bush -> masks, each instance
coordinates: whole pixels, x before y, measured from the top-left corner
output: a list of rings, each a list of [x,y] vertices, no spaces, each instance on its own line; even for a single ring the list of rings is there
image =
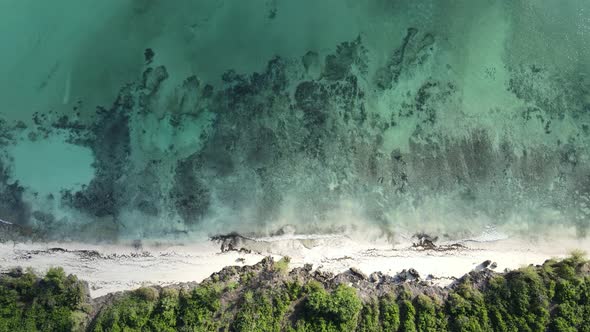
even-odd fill
[[[305,306],[306,316],[314,327],[319,330],[338,331],[355,329],[362,306],[361,300],[358,297],[355,289],[344,285],[339,285],[335,291],[330,294],[320,285],[313,283],[308,288],[309,292]]]
[[[289,268],[290,258],[291,257],[285,256],[278,261],[274,263],[274,269],[278,272],[282,274],[285,274],[289,272]]]
[[[413,332],[417,331],[415,322],[416,310],[411,301],[409,300],[403,300],[399,303],[400,311],[400,327],[402,331]]]
[[[151,330],[157,331],[168,332],[176,331],[177,320],[179,315],[179,292],[175,289],[164,289],[160,295],[159,300],[149,320],[149,326]]]
[[[421,294],[417,297],[415,302],[416,314],[416,327],[418,331],[425,332],[433,332],[440,331],[437,320],[437,308],[433,300],[429,297]]]
[[[98,331],[141,331],[145,329],[150,321],[151,315],[156,305],[155,299],[145,297],[146,293],[152,293],[142,290],[137,291],[126,294],[109,306],[103,309],[96,318],[92,331]]]
[[[540,267],[528,267],[475,282],[468,277],[463,279],[445,294],[428,296],[421,293],[421,286],[415,284],[401,286],[379,297],[366,291],[361,301],[356,289],[341,284],[331,291],[326,290],[321,282],[311,281],[303,285],[295,279],[266,278],[251,271],[242,275],[242,282],[231,280],[214,282],[209,281],[189,290],[142,288],[113,296],[114,300],[101,308],[91,324],[87,322],[88,314],[98,309],[89,302],[84,285],[74,276],[68,275],[60,268],[50,269],[41,279],[31,271],[15,270],[0,276],[0,331],[69,331],[73,330],[104,331],[269,331],[314,332],[357,331],[361,332],[408,331],[506,331],[577,331],[590,332],[590,279],[586,263],[578,254],[561,261],[550,260]],[[244,284],[244,275],[249,280],[256,280],[256,284]]]
[[[39,278],[30,269],[24,273],[19,270],[14,270],[10,274],[0,277],[0,331],[70,331],[80,324],[80,320],[85,320],[86,314],[81,310],[83,302],[86,298],[85,287],[72,275],[67,276],[62,268],[53,268],[48,270],[44,278]]]
[[[291,302],[288,294],[286,290],[278,290],[276,291],[260,291],[255,294],[251,292],[246,292],[232,326],[235,331],[255,332],[278,331],[282,331],[282,324],[283,318]]]
[[[466,282],[457,287],[456,291],[450,294],[446,304],[448,313],[450,320],[450,327],[451,331],[459,331],[464,332],[471,331],[475,332],[480,331],[490,331],[488,319],[488,315],[483,296],[480,292],[474,289]]]
[[[381,325],[384,331],[398,331],[400,324],[400,316],[399,307],[394,298],[390,295],[392,294],[388,294],[380,299],[380,315]]]
[[[379,304],[376,300],[372,300],[369,302],[364,304],[361,312],[360,317],[359,326],[357,330],[361,332],[374,332],[382,330],[379,322],[380,316]]]
[[[183,292],[180,294],[179,305],[179,326],[189,329],[206,330],[204,331],[213,330],[218,324],[214,321],[214,316],[221,307],[220,294],[216,288],[211,285],[201,285],[189,292]]]

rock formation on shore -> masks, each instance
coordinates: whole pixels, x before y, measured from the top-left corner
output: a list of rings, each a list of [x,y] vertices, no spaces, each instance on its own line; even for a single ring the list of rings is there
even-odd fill
[[[290,270],[288,257],[279,261],[268,258],[253,266],[227,267],[200,283],[190,283],[161,287],[144,287],[133,291],[121,292],[94,299],[89,299],[87,286],[72,275],[68,276],[59,268],[50,270],[45,277],[39,278],[29,271],[15,270],[0,276],[0,330],[20,331],[24,329],[94,331],[112,331],[122,329],[136,329],[144,331],[305,331],[499,331],[504,330],[564,331],[568,329],[584,331],[590,326],[586,312],[590,306],[590,263],[577,253],[562,261],[548,260],[543,265],[531,266],[504,273],[494,272],[486,267],[470,273],[446,288],[431,285],[410,269],[392,277],[377,273],[367,276],[355,269],[336,275],[315,270],[308,265]]]

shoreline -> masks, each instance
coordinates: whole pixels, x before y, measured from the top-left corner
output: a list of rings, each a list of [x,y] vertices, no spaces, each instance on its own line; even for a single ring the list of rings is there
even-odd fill
[[[0,243],[0,273],[15,267],[32,268],[38,272],[43,272],[52,267],[63,267],[68,274],[74,274],[89,283],[90,295],[95,298],[116,292],[135,289],[144,286],[165,286],[174,284],[199,282],[228,266],[254,265],[269,255],[277,260],[288,255],[290,259],[290,268],[302,267],[306,264],[311,264],[314,270],[339,274],[352,268],[367,275],[377,272],[393,276],[405,270],[413,269],[419,274],[422,281],[443,287],[470,272],[481,268],[483,262],[494,266],[493,271],[502,272],[506,269],[511,270],[530,264],[538,265],[551,258],[563,258],[574,250],[590,251],[590,244],[586,241],[563,238],[552,241],[546,240],[535,241],[515,238],[484,242],[477,242],[470,240],[437,243],[435,248],[417,247],[411,243],[400,243],[393,246],[385,241],[362,241],[343,236],[328,236],[300,238],[287,236],[240,243],[240,248],[222,252],[218,243],[212,241],[181,245],[148,245],[138,248],[128,245],[91,245],[79,243]]]

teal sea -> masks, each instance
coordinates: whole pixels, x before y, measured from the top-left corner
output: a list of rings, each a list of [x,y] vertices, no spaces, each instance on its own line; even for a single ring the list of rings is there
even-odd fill
[[[0,38],[2,45],[0,68],[0,221],[50,239],[105,241],[124,239],[183,239],[233,231],[267,236],[287,227],[299,235],[376,230],[386,235],[425,232],[455,237],[476,236],[491,227],[506,234],[533,235],[558,229],[585,238],[590,222],[590,2],[581,0],[555,1],[507,0],[165,0],[59,0],[55,1],[5,0],[0,2]]]

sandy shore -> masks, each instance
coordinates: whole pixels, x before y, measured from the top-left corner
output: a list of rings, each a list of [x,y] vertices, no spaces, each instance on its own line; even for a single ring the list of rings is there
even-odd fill
[[[540,240],[507,239],[483,242],[473,241],[456,241],[452,243],[437,243],[437,248],[429,250],[413,247],[411,243],[392,245],[385,242],[354,240],[344,235],[313,237],[281,237],[252,240],[246,245],[254,252],[248,253],[233,251],[221,253],[219,244],[206,241],[198,244],[184,245],[148,245],[138,249],[131,246],[103,245],[86,245],[78,243],[0,243],[0,270],[7,270],[15,266],[31,267],[37,271],[42,272],[53,266],[62,266],[68,273],[72,273],[89,282],[92,296],[97,297],[113,292],[137,288],[142,285],[165,285],[182,282],[200,281],[226,266],[233,265],[254,264],[269,254],[277,258],[286,255],[291,257],[291,267],[297,267],[307,263],[313,264],[313,268],[336,273],[355,267],[367,274],[378,271],[393,275],[405,269],[413,268],[419,272],[422,278],[443,286],[479,266],[483,261],[490,260],[497,263],[496,272],[531,264],[539,264],[550,257],[564,257],[575,249],[586,250],[590,249],[589,241],[567,240]]]

